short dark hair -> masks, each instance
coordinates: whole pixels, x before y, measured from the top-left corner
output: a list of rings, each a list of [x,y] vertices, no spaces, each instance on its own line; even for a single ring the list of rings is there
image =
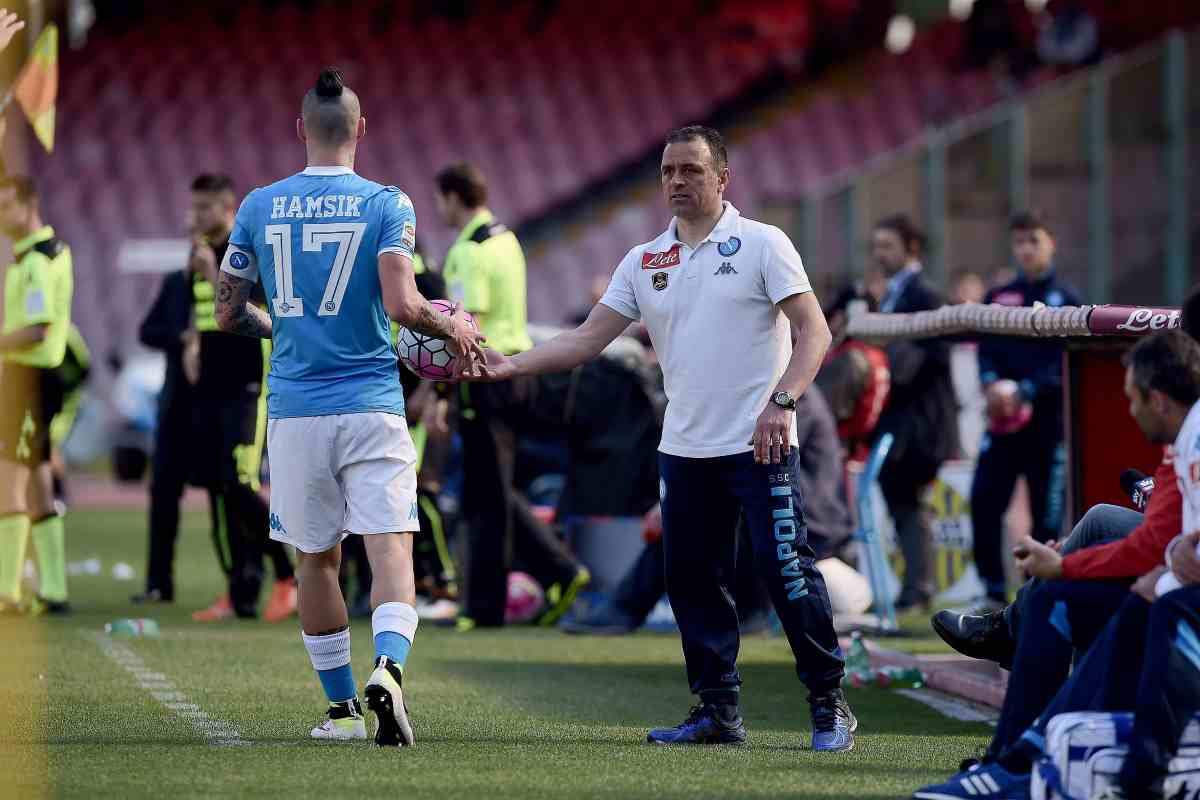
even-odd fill
[[[361,114],[361,105],[355,92],[346,85],[343,74],[337,67],[328,66],[320,72],[312,88],[307,91],[302,102],[302,114],[307,134],[326,145],[340,146],[354,139]]]
[[[1030,232],[1041,230],[1048,234],[1052,234],[1045,214],[1038,209],[1020,211],[1012,215],[1009,222],[1009,232],[1025,231]]]
[[[36,184],[33,178],[25,175],[5,175],[0,177],[0,188],[14,188],[18,202],[27,205],[36,203],[40,195]]]
[[[664,146],[676,143],[686,143],[699,139],[706,143],[713,159],[714,165],[718,171],[727,167],[728,163],[727,148],[723,137],[720,132],[710,127],[699,125],[689,125],[672,130],[665,139]]]
[[[488,193],[486,181],[481,171],[474,165],[468,162],[462,162],[442,168],[437,174],[435,179],[440,193],[444,195],[456,194],[466,208],[477,208],[486,204]]]
[[[907,252],[916,255],[921,254],[925,249],[927,241],[926,235],[916,225],[908,215],[902,213],[885,217],[877,222],[874,227],[877,230],[887,230],[896,234],[900,239]]]
[[[1123,364],[1131,370],[1134,383],[1144,395],[1152,390],[1160,391],[1178,403],[1190,408],[1200,397],[1200,343],[1181,330],[1175,329],[1160,332],[1140,340],[1123,358]]]
[[[225,192],[234,193],[234,185],[232,179],[227,175],[216,173],[202,173],[194,178],[191,185],[191,191],[212,193]]]

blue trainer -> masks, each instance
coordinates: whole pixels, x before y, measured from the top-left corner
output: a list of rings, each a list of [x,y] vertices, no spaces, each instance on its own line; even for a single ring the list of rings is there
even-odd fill
[[[964,771],[959,773],[944,783],[925,787],[915,791],[912,797],[918,800],[958,800],[963,797],[972,800],[1026,800],[1030,797],[1031,785],[1031,775],[1010,773],[998,764],[993,763],[975,765]]]
[[[740,715],[735,707],[718,707],[712,704],[700,703],[692,708],[688,718],[681,724],[672,728],[662,728],[651,730],[646,738],[648,742],[658,744],[717,744],[740,745],[747,743],[747,735]]]
[[[813,751],[835,752],[852,750],[854,745],[854,732],[857,728],[857,721],[850,709],[842,690],[835,689],[820,695],[809,695],[808,699],[813,727],[812,746]]]

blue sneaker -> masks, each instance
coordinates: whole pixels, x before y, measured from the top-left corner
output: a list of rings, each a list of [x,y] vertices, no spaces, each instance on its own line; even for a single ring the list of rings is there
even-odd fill
[[[820,695],[809,695],[808,699],[813,727],[812,746],[813,751],[835,752],[852,750],[854,745],[854,732],[857,728],[857,720],[852,713],[841,689],[835,689]]]
[[[943,784],[928,786],[915,791],[912,796],[915,800],[958,800],[962,798],[973,800],[1027,800],[1030,796],[1032,778],[1029,774],[1012,774],[996,763],[975,764],[965,771],[959,773]]]
[[[736,708],[725,707],[729,709],[726,714],[712,704],[700,703],[692,708],[688,718],[677,727],[652,729],[647,736],[647,741],[656,744],[715,744],[742,745],[746,743],[747,736],[742,719]]]

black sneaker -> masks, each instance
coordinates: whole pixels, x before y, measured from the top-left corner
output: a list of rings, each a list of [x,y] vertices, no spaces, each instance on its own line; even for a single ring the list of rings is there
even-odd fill
[[[824,752],[839,752],[852,750],[854,746],[854,736],[858,723],[849,706],[841,689],[834,689],[819,695],[809,695],[807,699],[809,704],[813,729],[812,736],[812,750]]]
[[[943,610],[932,617],[931,624],[936,633],[954,650],[968,657],[995,662],[1005,669],[1011,669],[1017,643],[1012,638],[1003,611],[980,614],[961,614],[948,610]]]
[[[71,615],[72,610],[70,604],[67,600],[59,601],[49,600],[38,595],[37,600],[40,613],[45,614],[61,616]]]
[[[742,719],[736,707],[730,706],[719,707],[709,703],[700,703],[692,708],[687,719],[675,727],[654,729],[647,734],[647,742],[658,744],[717,744],[742,745],[746,743],[747,736]]]
[[[151,589],[147,591],[130,597],[131,603],[140,605],[163,604],[168,604],[173,603],[173,597],[164,593],[158,589]]]

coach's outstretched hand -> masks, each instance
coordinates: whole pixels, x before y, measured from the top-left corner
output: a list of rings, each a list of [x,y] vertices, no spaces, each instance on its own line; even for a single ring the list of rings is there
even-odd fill
[[[466,359],[468,363],[463,371],[464,375],[469,375],[473,376],[479,374],[480,366],[486,363],[487,356],[482,346],[486,339],[482,332],[466,319],[464,305],[458,304],[450,318],[452,332],[446,340],[449,350],[461,360]]]
[[[493,382],[509,380],[517,376],[518,370],[512,359],[492,349],[485,349],[485,360],[481,366],[481,370],[477,374],[464,371],[460,379],[470,382]]]
[[[12,40],[16,33],[25,28],[25,22],[19,18],[17,14],[6,9],[0,9],[0,51],[5,50]]]

